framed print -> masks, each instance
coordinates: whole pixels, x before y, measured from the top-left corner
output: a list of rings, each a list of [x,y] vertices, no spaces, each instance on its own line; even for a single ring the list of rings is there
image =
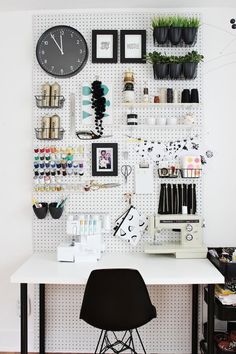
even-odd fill
[[[92,146],[92,176],[117,176],[118,174],[118,144],[116,143],[93,143]]]
[[[145,58],[146,52],[146,30],[121,30],[120,33],[120,62],[123,63],[144,63],[146,62]]]
[[[92,63],[117,63],[118,40],[118,31],[116,30],[93,30],[92,33]]]

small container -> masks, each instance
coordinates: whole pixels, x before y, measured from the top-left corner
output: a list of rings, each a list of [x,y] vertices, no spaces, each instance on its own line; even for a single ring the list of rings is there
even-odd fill
[[[59,219],[61,216],[63,212],[64,208],[65,207],[60,207],[56,208],[57,204],[58,203],[50,203],[49,206],[49,211],[53,219]]]
[[[154,103],[160,103],[160,97],[158,96],[154,96]]]
[[[164,117],[157,117],[156,121],[157,125],[162,125],[160,126],[166,125],[166,118]]]
[[[127,114],[127,125],[138,125],[138,115],[133,113],[129,113],[131,114]]]
[[[143,90],[143,101],[144,103],[148,103],[149,101],[149,96],[148,89],[146,86]]]
[[[33,204],[33,210],[38,219],[44,219],[46,217],[48,210],[48,203],[44,203],[40,202],[39,204],[43,205],[42,206],[41,208],[36,208],[35,204],[34,206]]]

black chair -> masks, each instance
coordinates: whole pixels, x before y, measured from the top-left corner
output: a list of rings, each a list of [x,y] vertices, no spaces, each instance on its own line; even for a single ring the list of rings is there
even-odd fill
[[[89,324],[102,330],[95,350],[96,354],[101,342],[99,353],[104,353],[110,349],[115,353],[120,353],[128,349],[133,353],[136,353],[134,345],[133,330],[135,330],[144,352],[146,352],[137,328],[147,323],[156,317],[156,309],[151,303],[147,288],[141,275],[136,269],[101,269],[92,271],[87,282],[84,295],[80,314],[80,318]],[[119,340],[116,332],[124,332]]]

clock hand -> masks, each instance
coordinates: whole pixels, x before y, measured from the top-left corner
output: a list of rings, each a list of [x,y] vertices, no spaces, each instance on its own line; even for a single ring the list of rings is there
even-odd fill
[[[61,33],[60,36],[60,42],[62,54],[64,54],[63,46],[62,35]]]
[[[51,34],[51,38],[52,38],[59,49],[62,55],[64,54],[62,49],[57,42],[53,34]]]

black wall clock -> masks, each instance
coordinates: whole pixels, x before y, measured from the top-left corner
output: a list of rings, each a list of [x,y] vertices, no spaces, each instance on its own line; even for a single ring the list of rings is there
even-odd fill
[[[88,49],[87,44],[82,34],[74,28],[63,25],[59,25],[49,29],[42,34],[37,43],[36,54],[38,62],[42,69],[50,75],[63,78],[70,77],[77,74],[78,72],[82,70],[86,63],[88,58]]]

